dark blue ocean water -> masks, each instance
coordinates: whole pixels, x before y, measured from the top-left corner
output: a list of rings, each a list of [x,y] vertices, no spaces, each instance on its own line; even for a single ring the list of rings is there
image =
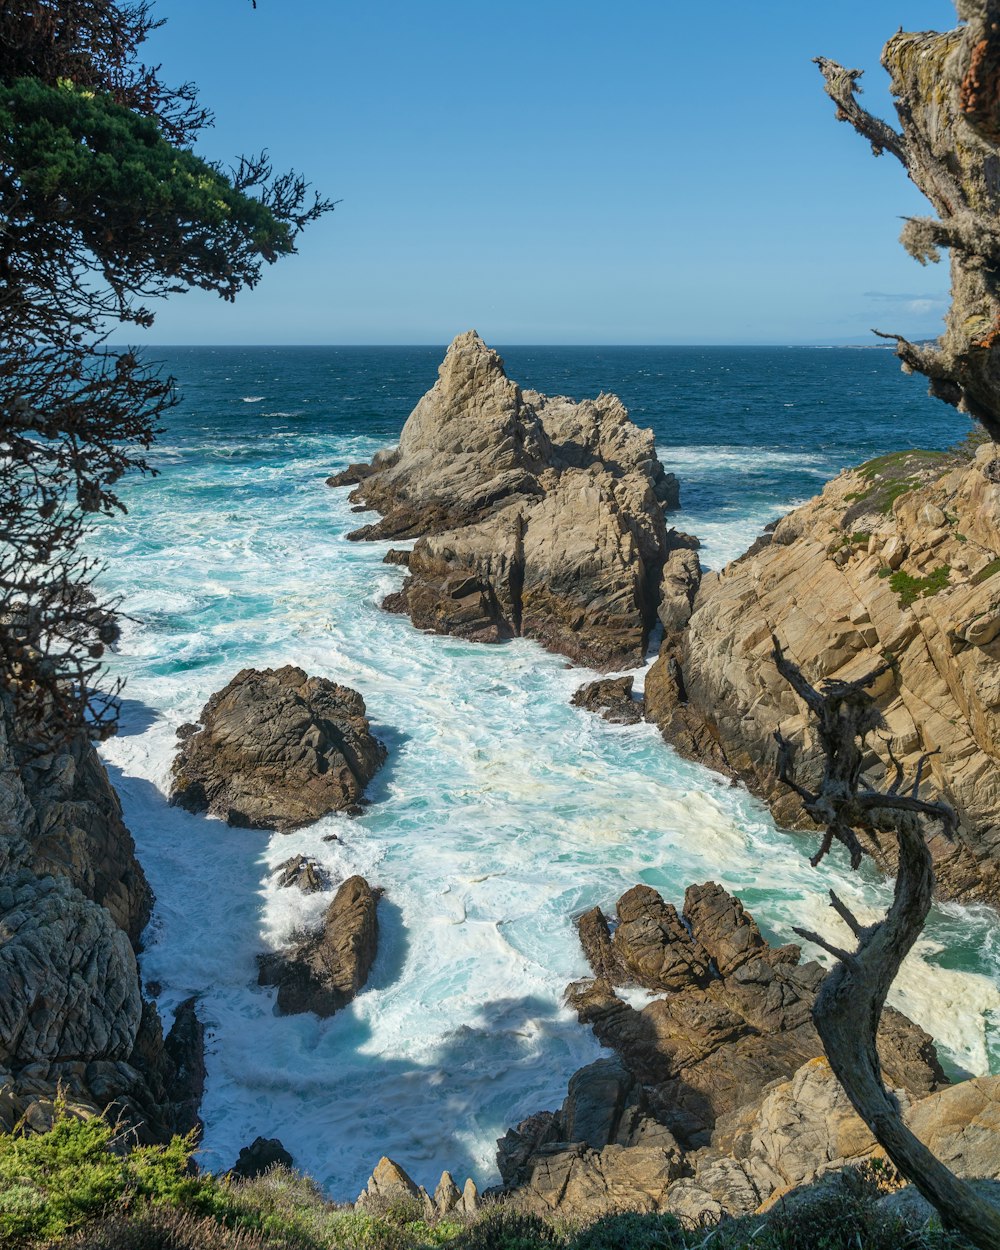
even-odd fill
[[[743,522],[747,543],[759,526],[810,495],[840,469],[885,452],[913,446],[942,448],[965,436],[970,420],[926,394],[924,379],[903,376],[893,352],[884,348],[648,347],[507,347],[499,348],[510,376],[526,387],[580,399],[608,391],[619,394],[637,423],[654,429],[666,465],[682,478],[683,524],[711,541],[719,525]],[[406,416],[433,381],[445,348],[425,347],[273,347],[165,348],[156,353],[178,380],[182,404],[169,415],[166,443],[234,456],[267,457],[268,450],[284,461],[297,437],[370,438],[386,445],[395,442]],[[737,555],[740,539],[721,544],[719,559]]]

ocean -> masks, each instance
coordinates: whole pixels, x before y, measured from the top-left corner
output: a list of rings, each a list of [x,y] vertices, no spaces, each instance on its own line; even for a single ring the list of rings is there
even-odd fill
[[[224,1169],[256,1135],[277,1136],[334,1199],[354,1199],[383,1153],[431,1188],[444,1168],[481,1186],[495,1182],[495,1139],[525,1115],[560,1104],[570,1074],[602,1052],[561,1002],[566,983],[587,973],[572,917],[645,881],[678,905],[688,884],[714,879],[740,895],[771,939],[789,941],[796,923],[834,936],[839,923],[824,901],[831,885],[865,918],[886,905],[890,890],[868,870],[852,875],[842,855],[812,870],[810,839],[777,829],[763,805],[702,766],[679,759],[651,726],[612,726],[568,703],[575,688],[593,675],[523,639],[495,648],[424,634],[378,606],[405,573],[381,562],[388,544],[350,544],[344,535],[364,521],[324,477],[395,442],[408,413],[433,380],[445,347],[175,348],[157,350],[182,394],[152,457],[160,475],[123,484],[129,515],[100,522],[89,542],[105,564],[100,586],[121,598],[126,617],[112,672],[127,679],[119,734],[101,748],[158,900],[140,961],[167,1021],[178,1002],[196,993],[208,1031],[203,1165]],[[717,568],[742,552],[766,523],[810,496],[843,467],[896,448],[947,446],[964,436],[969,421],[926,396],[921,381],[903,377],[891,352],[875,349],[501,347],[509,375],[526,387],[582,398],[613,390],[656,436],[663,464],[680,477],[682,510],[671,523],[702,538],[702,563]],[[176,730],[240,669],[288,663],[358,688],[390,753],[362,817],[333,816],[287,836],[238,829],[167,806]],[[336,881],[357,872],[381,888],[379,954],[367,987],[331,1020],[274,1015],[272,990],[257,988],[255,957],[318,921],[329,897],[276,888],[272,869],[296,852],[316,856]],[[955,1074],[1000,1071],[1000,929],[988,909],[939,904],[890,999],[935,1036],[945,1062]]]

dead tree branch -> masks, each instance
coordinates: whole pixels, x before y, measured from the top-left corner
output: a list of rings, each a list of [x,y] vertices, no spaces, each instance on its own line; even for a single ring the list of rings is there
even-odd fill
[[[824,979],[813,1010],[813,1018],[832,1068],[854,1107],[896,1167],[940,1213],[943,1221],[983,1250],[1000,1248],[1000,1210],[981,1198],[972,1186],[954,1175],[905,1125],[896,1099],[884,1086],[876,1045],[877,1030],[888,992],[904,959],[922,931],[931,904],[934,880],[932,862],[924,835],[922,820],[940,821],[947,832],[954,833],[958,821],[950,806],[918,797],[927,755],[921,758],[913,782],[904,787],[901,767],[890,751],[897,772],[888,794],[861,787],[861,765],[865,739],[883,721],[867,688],[892,665],[882,665],[854,682],[827,680],[816,690],[772,637],[774,664],[812,712],[826,763],[822,784],[815,796],[788,780],[792,748],[779,734],[779,775],[801,796],[809,814],[827,829],[820,850],[812,861],[816,866],[837,840],[849,850],[853,868],[860,864],[861,846],[854,830],[869,827],[873,818],[892,825],[898,843],[898,869],[892,905],[883,921],[863,927],[832,890],[830,903],[858,939],[854,952],[842,950],[814,932],[799,929],[795,932],[834,955],[839,961]]]

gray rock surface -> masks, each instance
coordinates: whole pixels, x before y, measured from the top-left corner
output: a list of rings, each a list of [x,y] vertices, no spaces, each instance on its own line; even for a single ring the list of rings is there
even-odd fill
[[[134,841],[122,818],[121,805],[92,743],[80,732],[63,741],[55,740],[39,750],[21,740],[9,712],[0,700],[0,874],[28,866],[38,875],[52,874],[65,877],[87,897],[105,907],[137,948],[150,913],[153,895],[135,855]]]
[[[364,701],[358,692],[322,678],[310,677],[294,665],[276,669],[244,669],[222,690],[212,696],[201,713],[201,731],[184,738],[173,766],[171,802],[194,812],[208,811],[237,826],[287,831],[312,822],[333,811],[353,808],[360,801],[365,787],[386,758],[386,748],[371,734]]]
[[[408,612],[417,627],[491,643],[523,634],[575,660],[606,670],[640,663],[656,616],[663,567],[668,548],[663,510],[678,506],[677,481],[659,465],[651,431],[636,428],[618,398],[607,395],[579,403],[522,389],[506,377],[501,359],[472,331],[458,336],[449,348],[436,382],[406,421],[397,450],[377,456],[364,475],[354,467],[334,482],[358,482],[350,499],[382,513],[382,519],[351,534],[354,539],[419,538],[408,558],[408,576],[403,590],[385,601],[388,609]]]

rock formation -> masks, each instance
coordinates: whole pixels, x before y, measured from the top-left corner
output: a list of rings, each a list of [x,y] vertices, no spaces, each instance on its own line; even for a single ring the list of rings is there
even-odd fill
[[[249,1146],[241,1148],[238,1159],[229,1172],[229,1176],[243,1180],[251,1179],[261,1176],[276,1167],[292,1168],[294,1164],[293,1158],[278,1138],[267,1139],[259,1135]]]
[[[236,826],[287,831],[312,822],[333,811],[355,808],[367,784],[388,756],[385,748],[370,732],[364,701],[358,692],[322,678],[310,677],[294,665],[276,669],[244,669],[222,690],[210,697],[201,714],[201,730],[184,735],[173,769],[171,802],[194,812],[208,811]]]
[[[302,939],[290,953],[259,956],[259,984],[277,987],[277,1007],[280,1014],[311,1012],[321,1017],[328,1017],[351,1001],[365,983],[376,954],[378,937],[377,906],[378,895],[361,876],[354,876],[343,882],[326,911],[320,932]]]
[[[398,448],[330,479],[332,485],[356,484],[351,500],[383,513],[382,519],[349,535],[356,539],[419,538],[408,558],[408,576],[402,591],[388,598],[385,607],[409,613],[416,627],[490,643],[523,634],[582,663],[606,670],[640,664],[660,599],[660,584],[668,546],[663,509],[678,507],[677,481],[657,460],[652,432],[636,428],[618,398],[606,394],[582,403],[523,390],[506,377],[501,358],[472,331],[459,335],[449,347],[434,387],[423,397],[404,425]]]
[[[962,824],[957,842],[936,838],[932,845],[940,887],[951,896],[1000,900],[1000,479],[996,445],[987,442],[970,454],[902,453],[882,457],[836,477],[819,497],[790,513],[747,555],[703,579],[686,631],[668,635],[645,684],[646,713],[681,752],[736,775],[770,803],[776,819],[785,826],[810,827],[797,798],[775,778],[774,729],[795,743],[794,775],[810,789],[822,762],[802,706],[771,661],[772,633],[811,683],[833,676],[850,680],[890,655],[897,663],[875,692],[887,729],[874,737],[866,770],[874,784],[894,775],[890,749],[910,776],[922,751],[937,751],[930,761],[925,789],[928,797],[942,796],[957,810]],[[885,868],[892,869],[882,848],[871,839],[868,847]]]
[[[603,716],[609,722],[621,724],[634,724],[643,720],[642,701],[633,697],[634,677],[630,677],[609,678],[587,683],[575,692],[571,700],[572,704]]]
[[[651,888],[639,885],[621,897],[614,934],[598,908],[579,919],[581,938],[596,978],[570,987],[569,1000],[617,1057],[598,1061],[574,1074],[561,1110],[531,1115],[497,1143],[506,1200],[523,1210],[589,1220],[613,1209],[668,1210],[693,1222],[762,1210],[797,1187],[881,1151],[851,1106],[824,1057],[808,1011],[823,971],[815,964],[800,964],[798,947],[770,948],[741,902],[713,883],[688,888],[682,917]],[[880,1056],[912,1129],[963,1176],[1000,1177],[995,1131],[1000,1122],[1000,1076],[947,1085],[930,1038],[898,1012],[887,1011],[880,1035]],[[641,986],[663,994],[639,1012],[613,993],[622,985]]]
[[[474,1216],[479,1209],[480,1203],[477,1187],[470,1177],[460,1191],[450,1172],[444,1171],[432,1197],[422,1186],[418,1186],[402,1167],[384,1155],[378,1162],[364,1189],[356,1201],[356,1206],[378,1214],[389,1208],[419,1203],[426,1219],[433,1220],[448,1217]]]
[[[105,908],[84,897],[65,877],[41,876],[24,869],[0,877],[0,1126],[9,1131],[22,1115],[35,1127],[46,1128],[59,1089],[88,1113],[108,1109],[142,1141],[158,1141],[196,1127],[204,1073],[201,1063],[202,1032],[190,1002],[181,1007],[171,1033],[164,1039],[156,1007],[142,999],[134,953],[127,936]]]
[[[39,750],[22,741],[9,709],[0,703],[0,874],[27,866],[40,875],[52,874],[66,878],[88,898],[105,906],[136,948],[151,911],[152,893],[135,855],[135,844],[122,819],[121,806],[92,743],[79,731],[67,740],[54,739]]]

